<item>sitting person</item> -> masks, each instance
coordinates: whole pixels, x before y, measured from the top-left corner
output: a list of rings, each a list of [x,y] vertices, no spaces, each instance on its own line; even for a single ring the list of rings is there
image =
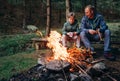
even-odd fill
[[[75,18],[75,13],[74,12],[70,12],[67,17],[68,17],[68,21],[65,22],[62,30],[62,35],[63,33],[62,38],[62,42],[63,46],[67,47],[67,41],[74,40],[75,44],[76,42],[76,47],[78,47],[79,49],[80,45],[80,30],[78,24],[78,22]]]
[[[80,27],[81,31],[80,35],[81,39],[81,40],[85,46],[87,48],[92,50],[90,51],[94,51],[94,49],[91,45],[91,41],[99,41],[103,38],[101,37],[104,37],[104,57],[110,60],[114,60],[115,59],[115,55],[114,57],[110,52],[111,51],[110,44],[110,37],[111,33],[109,29],[108,28],[108,27],[105,22],[102,15],[98,14],[95,10],[94,6],[90,5],[89,5],[85,7],[85,16],[82,17],[84,18],[82,18]]]

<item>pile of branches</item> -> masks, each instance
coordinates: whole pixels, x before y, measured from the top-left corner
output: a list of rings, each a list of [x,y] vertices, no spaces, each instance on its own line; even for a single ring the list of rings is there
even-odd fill
[[[90,66],[89,62],[92,62],[94,60],[92,55],[93,55],[91,51],[89,49],[83,48],[78,48],[75,47],[68,49],[69,57],[70,60],[68,61],[73,65],[71,66],[75,67],[75,63],[76,64],[86,67],[86,68]]]

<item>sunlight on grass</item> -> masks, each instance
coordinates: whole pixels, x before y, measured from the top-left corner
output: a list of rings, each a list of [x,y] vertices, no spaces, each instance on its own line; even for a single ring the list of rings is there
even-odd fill
[[[119,36],[120,32],[120,22],[117,23],[107,23],[108,26],[111,31],[111,36],[117,36],[115,37],[117,38],[114,37],[114,40],[113,38],[110,40],[119,41],[120,41],[119,37],[120,39],[120,34]]]
[[[37,59],[34,54],[17,54],[10,56],[0,57],[0,80],[3,78],[7,79],[14,74],[20,73],[20,72],[28,69],[37,64]]]
[[[114,33],[117,31],[120,31],[120,22],[118,23],[107,23],[108,26],[110,30]]]

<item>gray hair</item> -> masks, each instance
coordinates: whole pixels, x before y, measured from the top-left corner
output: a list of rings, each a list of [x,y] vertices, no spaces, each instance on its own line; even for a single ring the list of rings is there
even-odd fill
[[[87,5],[85,8],[85,9],[88,8],[93,11],[95,11],[95,7],[91,5]]]

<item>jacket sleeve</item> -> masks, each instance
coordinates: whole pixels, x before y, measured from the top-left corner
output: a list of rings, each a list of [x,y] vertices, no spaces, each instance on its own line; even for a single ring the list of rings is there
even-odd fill
[[[66,35],[67,34],[66,27],[66,23],[64,23],[62,30],[62,34]]]
[[[100,32],[102,33],[106,32],[105,31],[108,27],[105,22],[102,16],[100,18]]]
[[[89,32],[87,31],[89,30],[85,27],[87,27],[86,22],[87,22],[85,18],[85,16],[84,16],[81,21],[80,28],[81,31]]]
[[[79,25],[77,23],[77,35],[79,35],[81,31]]]

